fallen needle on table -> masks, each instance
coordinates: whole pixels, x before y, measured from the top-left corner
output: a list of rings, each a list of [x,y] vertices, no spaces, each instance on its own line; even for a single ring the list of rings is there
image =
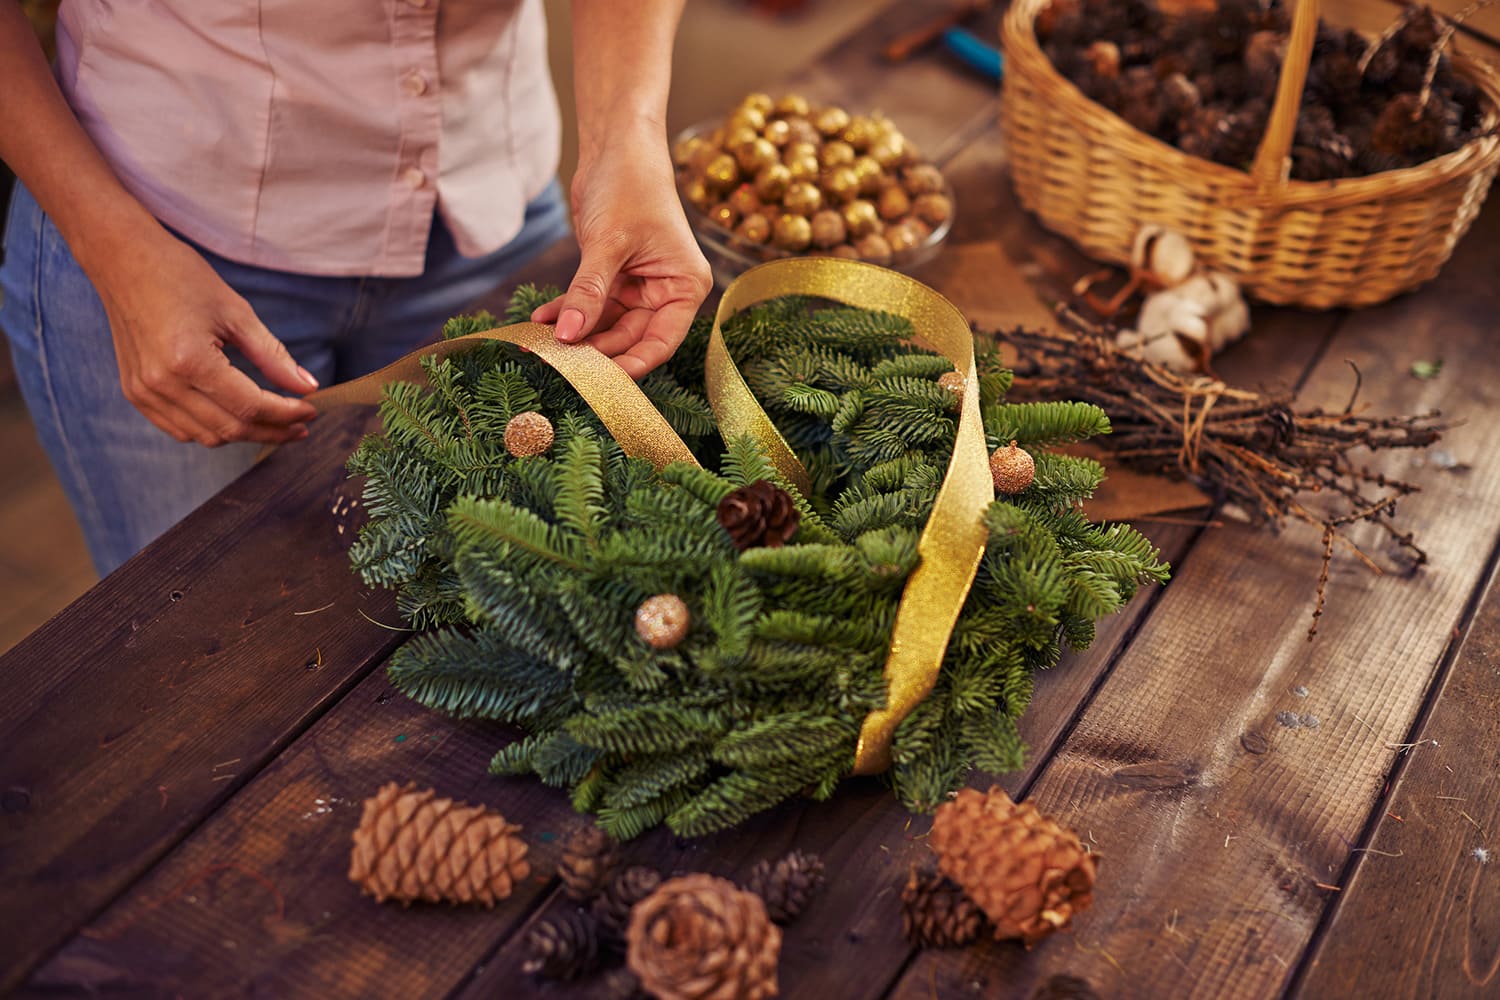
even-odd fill
[[[316,614],[333,607],[336,603],[336,599],[321,607],[309,610],[299,611],[292,612],[294,616],[302,616]]]

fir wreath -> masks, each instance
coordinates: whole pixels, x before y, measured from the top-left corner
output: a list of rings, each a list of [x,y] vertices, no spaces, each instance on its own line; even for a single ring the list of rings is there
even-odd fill
[[[497,752],[490,769],[571,788],[573,805],[623,840],[663,822],[680,835],[700,835],[731,826],[794,795],[828,798],[849,770],[863,718],[885,703],[884,665],[897,606],[952,448],[957,422],[951,393],[937,381],[952,365],[910,344],[911,324],[901,317],[787,297],[742,312],[724,326],[725,339],[749,385],[812,476],[812,496],[795,495],[801,522],[789,545],[739,552],[715,515],[720,499],[739,486],[777,477],[762,451],[747,438],[721,443],[701,386],[711,317],[700,317],[673,361],[640,385],[705,466],[674,464],[660,471],[623,453],[575,391],[553,369],[509,345],[490,342],[424,366],[432,387],[393,383],[380,406],[385,434],[366,437],[350,460],[371,515],[350,555],[365,582],[397,587],[400,610],[422,633],[398,650],[388,668],[394,686],[423,705],[458,716],[504,720],[527,734]],[[1128,525],[1091,525],[1078,507],[1104,477],[1097,462],[1040,450],[1109,431],[1107,416],[1095,405],[1065,402],[1005,403],[1011,379],[992,343],[976,344],[983,423],[990,448],[1016,440],[1036,458],[1036,479],[1023,493],[998,498],[987,510],[988,545],[933,691],[894,734],[889,781],[908,808],[930,810],[977,768],[1001,772],[1019,767],[1024,749],[1015,723],[1030,699],[1034,673],[1093,640],[1096,620],[1121,608],[1142,582],[1167,578],[1156,548]],[[676,648],[656,651],[641,641],[631,623],[638,604],[660,592],[680,595],[691,609],[692,630]],[[502,444],[506,421],[527,409],[543,411],[556,424],[556,443],[547,455],[513,459]],[[520,322],[555,290],[518,290],[506,319]],[[496,325],[494,316],[452,320],[449,337]]]

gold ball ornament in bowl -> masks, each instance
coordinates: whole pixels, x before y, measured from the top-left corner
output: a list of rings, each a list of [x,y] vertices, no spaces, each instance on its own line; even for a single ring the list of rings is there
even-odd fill
[[[773,239],[776,246],[782,249],[795,252],[804,250],[811,244],[812,236],[811,222],[805,216],[793,214],[784,214],[776,220],[773,229]]]
[[[897,184],[888,184],[880,193],[877,203],[877,210],[882,219],[889,222],[903,218],[911,212],[911,202],[906,192]]]
[[[740,146],[736,152],[736,161],[746,176],[753,176],[766,167],[779,162],[778,148],[765,138],[758,137],[751,142]]]
[[[843,132],[851,123],[851,116],[841,108],[835,107],[827,107],[816,114],[812,120],[815,127],[819,133],[828,138],[840,137]]]
[[[849,236],[856,239],[875,232],[880,224],[879,214],[874,203],[864,199],[856,199],[843,207],[842,212]]]
[[[715,224],[725,229],[733,229],[740,217],[740,213],[728,202],[722,202],[713,206],[708,213],[709,219]]]
[[[785,146],[792,140],[792,131],[790,126],[785,120],[777,119],[768,122],[763,132],[763,137],[779,148]]]
[[[822,188],[830,201],[841,204],[849,202],[858,196],[860,191],[860,180],[854,168],[846,165],[833,168],[823,177]]]
[[[842,140],[831,140],[823,145],[819,157],[820,162],[825,169],[830,169],[835,167],[853,164],[857,156],[853,147]]]
[[[811,220],[812,243],[821,249],[830,249],[846,242],[847,230],[842,214],[833,209],[824,209],[817,212]]]
[[[726,153],[721,153],[710,162],[704,173],[705,183],[711,187],[721,190],[727,190],[735,185],[740,179],[739,167],[734,157]]]
[[[781,206],[786,212],[807,217],[811,216],[823,207],[823,195],[817,185],[807,181],[794,181],[789,187],[781,202]]]
[[[754,187],[755,194],[765,203],[779,203],[792,182],[790,170],[784,165],[777,163],[765,167],[755,176]]]
[[[797,94],[786,94],[775,102],[773,112],[776,116],[784,118],[792,117],[807,118],[811,112],[810,104],[805,97]]]
[[[741,102],[741,107],[758,111],[763,115],[770,115],[774,107],[774,102],[770,95],[759,92],[753,92],[745,97]]]
[[[862,259],[883,266],[890,263],[892,255],[892,249],[890,243],[879,233],[872,232],[860,239],[854,246]]]
[[[746,216],[735,230],[737,236],[741,239],[757,245],[765,244],[771,238],[772,224],[766,216],[758,212]]]

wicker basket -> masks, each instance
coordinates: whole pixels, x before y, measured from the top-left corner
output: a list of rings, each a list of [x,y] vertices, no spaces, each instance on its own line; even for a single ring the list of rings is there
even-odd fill
[[[1372,305],[1433,279],[1476,217],[1500,162],[1500,138],[1495,134],[1500,97],[1500,79],[1485,63],[1452,52],[1453,67],[1480,87],[1489,103],[1484,134],[1454,152],[1414,167],[1328,182],[1290,181],[1288,157],[1316,30],[1319,4],[1301,0],[1294,15],[1287,54],[1265,137],[1249,172],[1193,157],[1138,130],[1087,97],[1055,69],[1039,47],[1032,22],[1050,0],[1014,0],[1001,28],[1006,65],[1002,95],[1002,120],[1017,196],[1047,227],[1069,238],[1091,256],[1126,264],[1139,227],[1155,222],[1186,234],[1206,265],[1233,274],[1248,292],[1267,302],[1319,308]]]

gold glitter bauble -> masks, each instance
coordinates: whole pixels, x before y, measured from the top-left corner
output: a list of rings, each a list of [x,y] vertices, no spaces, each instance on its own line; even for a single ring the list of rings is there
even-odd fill
[[[826,168],[852,164],[856,158],[856,154],[852,146],[841,140],[834,140],[826,143],[822,148],[819,155],[820,162]]]
[[[858,199],[844,206],[842,210],[845,223],[850,237],[857,238],[873,233],[878,226],[880,221],[875,205],[868,200]]]
[[[781,205],[786,212],[809,217],[820,209],[823,203],[822,193],[815,184],[805,181],[796,181],[791,184],[782,200]]]
[[[759,92],[752,92],[741,101],[741,107],[758,111],[763,115],[769,115],[774,107],[774,102],[770,95]]]
[[[756,138],[753,142],[740,146],[736,152],[736,159],[742,171],[748,176],[752,176],[762,169],[779,161],[778,151],[775,145],[765,138]]]
[[[758,131],[747,126],[740,125],[729,129],[722,146],[728,152],[736,154],[742,146],[748,145],[760,138]]]
[[[551,448],[555,437],[553,426],[546,416],[536,411],[525,411],[514,416],[507,422],[503,437],[506,449],[513,457],[520,458],[543,454]]]
[[[747,183],[743,183],[732,192],[727,200],[740,216],[747,216],[759,210],[761,204],[751,185]]]
[[[691,624],[691,615],[686,603],[675,594],[660,594],[649,598],[640,605],[635,614],[635,628],[640,638],[655,650],[675,648],[687,635]]]
[[[703,148],[712,145],[700,136],[693,136],[676,143],[673,148],[673,164],[679,168],[687,168],[693,160],[695,155]]]
[[[742,106],[731,115],[728,124],[732,130],[742,127],[750,129],[758,133],[764,129],[767,123],[767,118],[765,114],[757,109]]]
[[[893,254],[900,254],[916,248],[921,244],[922,238],[908,220],[900,220],[885,227],[883,234],[890,245]]]
[[[822,188],[832,201],[842,203],[853,200],[859,193],[859,179],[853,167],[848,165],[832,168],[823,179]]]
[[[840,107],[828,107],[819,112],[813,119],[813,124],[823,136],[831,138],[838,136],[847,128],[851,120],[849,114]]]
[[[786,192],[792,181],[791,173],[787,167],[781,164],[772,164],[762,169],[755,177],[754,186],[755,193],[764,203],[779,202]]]
[[[1035,476],[1035,463],[1029,453],[1017,447],[1016,441],[1011,441],[1008,446],[997,448],[991,455],[989,461],[994,487],[998,493],[1012,495],[1020,493],[1033,483]]]
[[[812,243],[820,248],[827,249],[844,242],[847,237],[847,230],[842,216],[838,211],[831,209],[823,209],[815,214],[811,220]]]
[[[795,116],[805,118],[810,114],[810,106],[805,97],[797,94],[786,94],[774,103],[774,114],[780,117],[786,118]]]
[[[740,175],[739,169],[734,157],[726,153],[720,153],[707,167],[704,174],[706,184],[721,190],[725,190],[738,183]]]
[[[860,183],[860,194],[865,195],[877,194],[885,184],[886,176],[883,168],[870,156],[860,156],[854,161],[853,166]]]
[[[746,216],[735,230],[737,236],[741,239],[754,244],[760,245],[766,243],[770,237],[772,229],[772,223],[764,215],[757,212]]]
[[[809,157],[816,159],[818,154],[818,146],[810,142],[794,139],[785,146],[782,151],[782,162],[789,165],[794,161]]]
[[[858,240],[855,246],[861,258],[867,261],[882,265],[889,263],[892,253],[890,245],[882,235],[873,232]]]
[[[887,221],[894,221],[907,215],[911,210],[911,202],[905,191],[898,185],[893,183],[889,185],[880,193],[878,201],[878,211],[881,218]]]
[[[711,221],[725,229],[733,229],[739,218],[739,214],[732,205],[726,202],[721,202],[711,207],[707,214]]]
[[[841,138],[852,146],[859,153],[864,153],[877,138],[877,131],[871,119],[865,116],[854,116],[843,131]]]
[[[685,198],[698,210],[706,212],[714,202],[714,197],[701,177],[690,179],[684,186],[683,193]]]
[[[821,142],[822,138],[810,121],[805,118],[797,117],[785,119],[789,127],[791,142],[804,142],[812,145],[816,148]]]
[[[939,226],[948,221],[952,214],[952,200],[945,195],[938,193],[930,193],[918,196],[913,203],[913,209],[917,217],[934,227]]]
[[[763,131],[763,136],[775,146],[782,147],[791,141],[791,128],[785,120],[774,120],[767,123]]]
[[[773,234],[775,244],[782,249],[793,251],[802,251],[810,245],[812,234],[811,225],[808,219],[800,215],[785,214],[776,219]]]
[[[957,371],[950,371],[941,375],[938,380],[938,386],[952,395],[956,403],[963,398],[966,388],[965,376]]]
[[[888,135],[873,144],[870,149],[870,155],[884,168],[888,170],[895,169],[905,162],[908,154],[908,147],[904,140],[897,136]]]
[[[793,181],[816,181],[820,175],[821,171],[818,160],[815,156],[806,156],[789,161],[786,165],[789,171]]]
[[[903,183],[907,192],[914,196],[941,192],[945,186],[942,174],[936,167],[930,164],[917,164],[906,169],[903,175]]]

